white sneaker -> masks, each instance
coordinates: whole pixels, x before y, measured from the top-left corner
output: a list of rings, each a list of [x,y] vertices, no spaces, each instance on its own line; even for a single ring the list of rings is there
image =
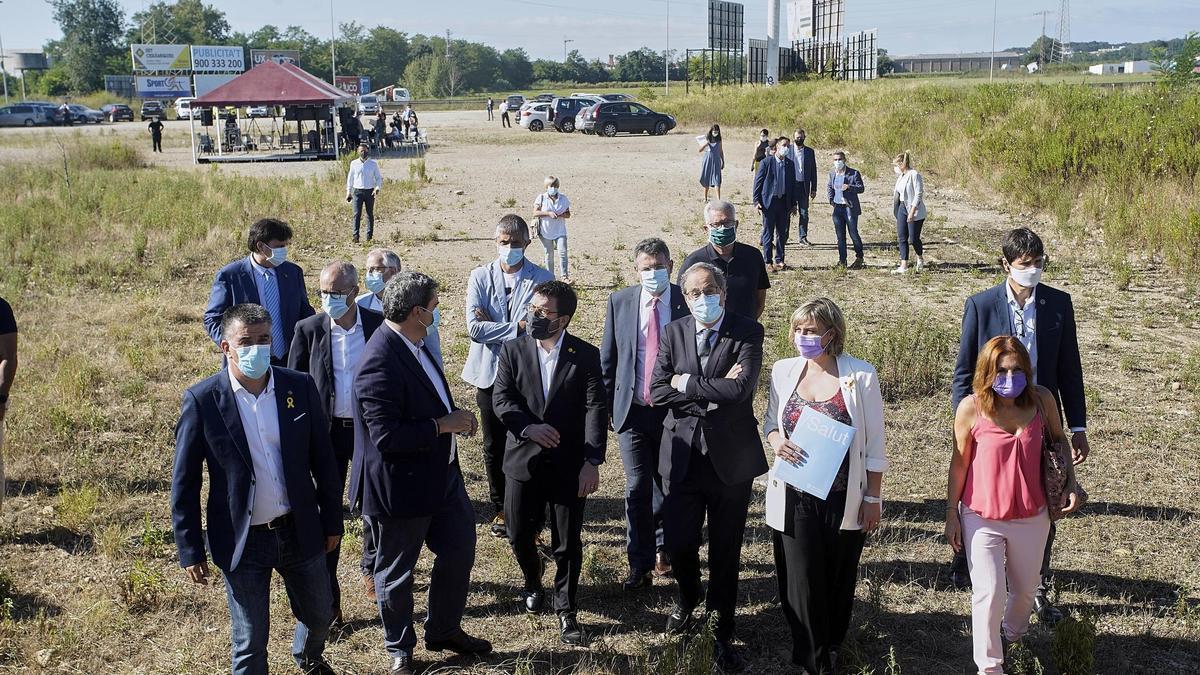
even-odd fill
[[[889,274],[896,275],[902,275],[907,274],[908,270],[906,267],[898,267],[892,270]]]
[[[923,259],[918,259],[915,265],[915,271],[919,272],[923,270],[925,266]]]

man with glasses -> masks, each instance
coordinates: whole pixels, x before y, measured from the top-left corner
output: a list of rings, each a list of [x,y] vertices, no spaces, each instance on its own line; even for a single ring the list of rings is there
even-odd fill
[[[378,248],[370,251],[365,259],[366,271],[364,282],[367,290],[356,298],[357,304],[364,309],[374,312],[382,316],[383,310],[382,298],[384,289],[388,281],[403,268],[398,255],[390,249]],[[436,323],[429,331],[426,341],[426,346],[439,364],[443,365],[438,327]]]
[[[329,433],[340,478],[339,495],[343,493],[349,465],[353,455],[355,414],[352,402],[353,379],[366,343],[383,321],[382,315],[362,309],[354,300],[358,290],[358,272],[351,263],[338,261],[329,264],[321,272],[319,280],[321,311],[297,324],[289,353],[288,368],[311,374],[313,378],[330,428]],[[335,623],[342,623],[341,591],[336,574],[340,553],[340,545],[327,555],[327,564],[332,593]],[[374,547],[364,538],[364,552]],[[368,595],[375,594],[373,580]]]
[[[715,199],[704,206],[704,220],[709,243],[687,256],[682,265],[683,271],[700,262],[714,266],[722,272],[727,283],[726,304],[729,311],[757,320],[765,309],[766,291],[771,286],[765,262],[760,251],[753,246],[736,241],[738,224],[733,203]],[[677,283],[682,286],[682,273]]]
[[[577,593],[582,557],[582,529],[586,497],[599,489],[599,465],[604,462],[608,427],[607,407],[598,348],[567,332],[577,306],[577,295],[567,283],[552,280],[538,285],[527,308],[527,333],[504,344],[501,350],[494,388],[494,410],[509,431],[503,466],[506,479],[505,514],[509,539],[524,578],[523,606],[528,613],[541,612],[546,599],[542,584],[543,565],[535,542],[543,527],[548,506],[551,513],[551,540],[555,568],[552,606],[558,615],[561,641],[565,644],[584,645],[587,637],[577,620]]]
[[[971,393],[975,366],[980,351],[990,338],[1002,335],[1016,336],[1028,350],[1034,369],[1034,381],[1052,392],[1062,408],[1071,433],[1071,442],[1075,465],[1085,461],[1090,449],[1086,432],[1086,401],[1073,305],[1069,294],[1041,283],[1046,257],[1042,240],[1029,228],[1018,228],[1007,233],[1002,244],[1002,266],[1007,276],[1000,285],[969,297],[965,303],[961,339],[952,388],[952,406],[956,410],[960,402]],[[1050,603],[1046,593],[1050,580],[1050,557],[1056,529],[1052,523],[1043,559],[1042,583],[1035,598],[1034,609],[1042,621],[1052,625],[1062,618],[1062,613]],[[958,554],[952,563],[951,578],[957,587],[965,588],[970,582],[965,556]]]

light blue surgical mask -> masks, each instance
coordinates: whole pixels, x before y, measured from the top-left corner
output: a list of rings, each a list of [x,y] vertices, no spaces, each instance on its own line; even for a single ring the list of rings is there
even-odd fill
[[[423,307],[421,308],[425,313],[433,315],[430,324],[425,324],[419,317],[417,320],[426,330],[427,335],[437,329],[440,319],[440,314],[437,309],[431,311]]]
[[[497,248],[499,258],[506,266],[510,267],[514,266],[523,260],[524,256],[524,248],[512,246],[498,245]]]
[[[646,292],[654,296],[660,296],[669,286],[668,270],[665,268],[657,268],[659,269],[645,270],[640,271],[641,285]]]
[[[721,299],[720,295],[704,295],[699,298],[690,302],[690,310],[696,321],[702,324],[709,325],[714,324],[722,317],[724,310],[721,304]]]
[[[377,295],[382,292],[386,285],[382,272],[368,272],[366,276],[365,283],[367,289],[370,292]]]
[[[557,187],[550,186],[552,187],[547,188],[547,195],[551,197],[557,197],[559,190]]]
[[[285,247],[271,248],[271,255],[266,261],[273,267],[277,267],[286,262],[288,249]]]
[[[242,374],[251,379],[259,379],[266,373],[271,364],[271,345],[254,345],[243,347],[235,347],[238,368]]]
[[[321,297],[322,307],[325,313],[329,315],[334,320],[339,319],[349,311],[348,296],[340,294],[333,294],[321,293]]]
[[[845,161],[838,159],[840,160],[834,160],[833,165],[835,171],[842,171],[845,167]]]

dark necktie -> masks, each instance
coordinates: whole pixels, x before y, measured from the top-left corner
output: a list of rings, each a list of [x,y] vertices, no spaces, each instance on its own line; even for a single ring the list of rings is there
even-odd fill
[[[710,340],[713,330],[708,328],[703,328],[698,335],[698,340],[697,349],[703,371],[707,370],[708,361],[711,354],[711,345]]]

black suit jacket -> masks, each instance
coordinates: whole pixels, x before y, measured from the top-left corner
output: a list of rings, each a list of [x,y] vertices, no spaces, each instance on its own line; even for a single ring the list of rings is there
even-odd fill
[[[1037,361],[1034,365],[1038,384],[1050,390],[1064,410],[1069,427],[1086,427],[1086,405],[1081,363],[1073,305],[1069,294],[1040,283],[1036,288],[1036,333]],[[987,342],[996,336],[1013,334],[1013,326],[1005,287],[1006,282],[969,297],[965,303],[961,338],[952,387],[952,403],[954,411],[962,399],[972,393],[972,382],[979,353]]]
[[[408,518],[429,516],[444,504],[447,480],[459,469],[458,462],[450,463],[452,435],[438,434],[435,420],[451,412],[442,402],[434,386],[402,337],[385,324],[367,342],[355,381],[355,444],[350,481],[350,504],[365,515],[376,517]],[[452,392],[443,373],[438,372],[453,410]]]
[[[332,356],[330,318],[325,312],[319,312],[313,316],[298,322],[288,355],[288,367],[295,370],[309,373],[313,378],[321,398],[326,417],[332,421],[332,416],[335,399],[335,386]],[[369,341],[376,329],[382,325],[383,317],[376,312],[358,306],[357,310],[360,314],[364,341]]]
[[[670,407],[660,450],[659,472],[666,480],[677,481],[686,477],[693,447],[705,449],[719,477],[727,486],[747,481],[768,471],[758,424],[753,411],[753,399],[762,366],[764,330],[760,324],[742,315],[726,312],[710,355],[707,368],[702,371],[696,345],[696,321],[691,316],[669,323],[663,334],[651,387],[651,395],[654,405]],[[671,386],[671,378],[677,374],[691,374],[684,394]],[[742,372],[735,380],[723,377],[736,364],[742,365]],[[708,410],[710,402],[718,405],[715,410]]]
[[[577,478],[585,460],[604,462],[608,429],[608,416],[598,348],[568,333],[562,342],[548,397],[544,397],[537,340],[526,334],[505,343],[501,349],[493,392],[493,409],[508,430],[503,468],[506,475],[521,481],[531,480],[531,469],[536,461],[549,459],[560,486],[574,495],[577,490]],[[527,426],[541,423],[548,424],[558,431],[561,440],[557,448],[544,448],[520,435]]]

